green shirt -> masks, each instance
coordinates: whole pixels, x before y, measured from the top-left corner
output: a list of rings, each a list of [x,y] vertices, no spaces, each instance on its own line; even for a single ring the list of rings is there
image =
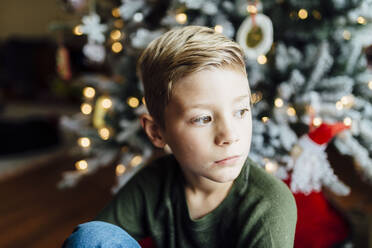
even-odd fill
[[[142,170],[136,175],[120,190],[111,203],[97,216],[96,220],[105,221],[120,226],[137,240],[150,236],[158,248],[167,247],[259,247],[269,247],[288,248],[293,247],[295,229],[297,217],[297,212],[294,197],[285,184],[256,165],[251,160],[247,160],[240,174],[234,183],[229,193],[219,206],[211,212],[199,219],[192,220],[189,214],[186,201],[184,187],[184,178],[178,163],[172,154],[156,160]]]

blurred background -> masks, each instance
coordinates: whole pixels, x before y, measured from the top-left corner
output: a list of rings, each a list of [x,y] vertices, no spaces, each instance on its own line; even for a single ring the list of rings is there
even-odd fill
[[[0,131],[2,139],[0,154],[0,247],[60,247],[77,224],[91,220],[126,182],[150,160],[167,152],[153,149],[139,126],[138,116],[145,111],[142,88],[136,74],[136,60],[148,43],[171,28],[189,25],[202,25],[210,27],[242,45],[246,58],[248,77],[252,91],[253,136],[250,157],[267,171],[287,183],[296,198],[299,216],[294,247],[372,247],[372,9],[372,2],[357,0],[298,1],[294,0],[106,0],[0,1]]]

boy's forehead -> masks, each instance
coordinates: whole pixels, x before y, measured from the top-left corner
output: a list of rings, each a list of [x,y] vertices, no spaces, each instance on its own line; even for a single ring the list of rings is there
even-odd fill
[[[210,74],[209,72],[190,76],[182,79],[175,84],[173,88],[169,104],[174,105],[179,109],[188,108],[205,105],[212,105],[220,102],[223,103],[233,103],[244,100],[250,100],[250,92],[247,79],[245,75],[235,75],[225,71],[223,71],[216,74]]]

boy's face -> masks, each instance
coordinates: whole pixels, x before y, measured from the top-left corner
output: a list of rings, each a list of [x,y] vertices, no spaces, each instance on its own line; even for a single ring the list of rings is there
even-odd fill
[[[239,174],[250,150],[252,127],[249,87],[246,75],[241,72],[226,68],[222,69],[214,68],[194,73],[181,79],[174,86],[171,99],[165,110],[165,130],[161,130],[164,141],[168,144],[185,173],[197,180],[206,179],[221,183],[233,181]]]

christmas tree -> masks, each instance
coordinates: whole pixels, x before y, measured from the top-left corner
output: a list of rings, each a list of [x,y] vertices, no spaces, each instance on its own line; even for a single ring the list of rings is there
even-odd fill
[[[372,180],[372,136],[369,130],[372,125],[372,73],[367,67],[365,48],[372,43],[371,29],[372,1],[316,1],[272,0],[260,1],[184,0],[165,1],[123,0],[120,4],[116,1],[69,1],[64,2],[82,16],[82,24],[75,26],[74,33],[88,37],[83,52],[92,63],[106,63],[110,69],[109,75],[87,75],[82,79],[86,84],[83,94],[84,102],[81,107],[82,113],[71,118],[64,118],[62,124],[79,135],[79,145],[89,159],[76,162],[77,171],[66,173],[61,185],[73,185],[79,177],[119,158],[117,169],[120,187],[139,169],[151,155],[152,148],[141,129],[137,116],[145,111],[141,86],[136,75],[136,62],[139,55],[149,42],[171,28],[186,25],[201,25],[208,26],[239,42],[246,54],[248,77],[252,90],[254,124],[251,157],[270,171],[284,178],[294,160],[290,154],[299,137],[306,132],[306,127],[310,125],[319,126],[323,121],[330,123],[342,121],[351,128],[335,139],[335,144],[341,153],[351,155],[365,179]]]
[[[59,186],[66,187],[75,185],[82,176],[96,171],[99,167],[117,162],[116,171],[118,182],[114,193],[129,180],[150,158],[154,149],[141,129],[138,116],[146,111],[141,85],[136,75],[136,62],[141,52],[151,41],[171,28],[188,25],[201,25],[211,27],[239,43],[244,50],[249,81],[252,93],[253,136],[250,157],[271,172],[286,181],[294,194],[303,194],[300,206],[309,205],[315,198],[327,206],[321,191],[322,186],[328,186],[335,194],[345,195],[349,193],[349,188],[339,180],[328,163],[324,149],[331,137],[340,153],[351,156],[362,178],[370,182],[372,177],[372,72],[368,65],[365,51],[372,43],[372,0],[342,0],[312,1],[278,0],[252,1],[242,0],[170,0],[164,1],[144,0],[101,1],[65,0],[64,4],[83,17],[81,23],[75,26],[74,33],[87,39],[82,51],[91,65],[105,64],[110,72],[105,74],[89,74],[81,78],[85,85],[80,115],[62,118],[62,125],[78,135],[78,150],[86,155],[87,159],[76,162],[76,170],[65,172]],[[322,221],[333,219],[342,227],[342,221],[329,209]],[[330,138],[323,141],[323,135]],[[335,238],[331,242],[340,241]]]

